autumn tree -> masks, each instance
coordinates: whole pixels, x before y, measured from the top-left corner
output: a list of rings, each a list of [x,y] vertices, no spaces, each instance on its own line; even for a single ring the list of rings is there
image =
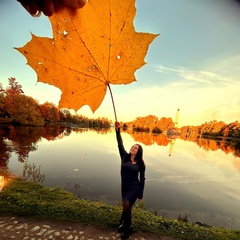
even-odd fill
[[[1,82],[0,83],[0,91],[1,93],[4,92],[6,91],[4,90]]]
[[[172,118],[163,117],[156,123],[156,127],[157,127],[163,131],[166,131],[174,127],[174,123],[172,119]]]
[[[139,131],[149,132],[155,127],[158,120],[158,118],[157,117],[152,115],[147,115],[149,116],[142,117],[138,117],[134,120],[132,125],[134,130]]]
[[[5,107],[7,110],[7,114],[8,116],[12,116],[12,114],[15,110],[15,108],[16,108],[14,104],[15,102],[15,98],[18,96],[23,95],[22,85],[19,84],[14,77],[10,77],[9,79],[8,77],[8,85],[5,91]]]
[[[221,133],[222,128],[226,125],[223,121],[219,121],[218,123],[217,120],[213,126],[211,133],[217,134],[220,135],[219,133]]]
[[[64,108],[60,110],[60,118],[61,122],[71,122],[71,114],[69,110],[65,108]]]
[[[1,88],[0,104],[0,108],[1,114],[4,114],[11,118],[12,118],[15,123],[24,124],[29,124],[34,125],[39,124],[43,124],[43,119],[41,116],[41,114],[39,106],[36,100],[35,100],[31,97],[25,96],[21,85],[17,82],[15,78],[11,77],[10,76],[8,83],[8,85],[5,91]]]
[[[40,108],[42,116],[43,117],[45,121],[50,122],[59,122],[60,120],[60,114],[58,110],[54,104],[48,102],[44,102],[46,103],[40,105]]]
[[[9,79],[8,77],[8,86],[5,91],[6,94],[8,98],[12,99],[15,97],[13,96],[22,95],[24,93],[22,89],[22,85],[18,83],[14,77],[10,77]]]
[[[239,138],[240,136],[240,123],[238,121],[234,121],[236,122],[233,122],[222,127],[222,130],[223,136],[228,137],[226,136],[230,137],[234,137]]]
[[[181,132],[180,137],[183,139],[194,139],[198,138],[201,133],[201,130],[199,126],[185,126],[181,127]]]
[[[40,108],[36,100],[31,97],[23,95],[15,95],[12,101],[13,108],[11,108],[10,115],[14,120],[14,122],[21,124],[40,125],[44,124],[44,120],[41,114]]]

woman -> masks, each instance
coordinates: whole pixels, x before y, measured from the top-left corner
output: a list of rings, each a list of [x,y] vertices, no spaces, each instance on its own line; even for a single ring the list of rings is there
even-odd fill
[[[123,209],[122,210],[122,214],[118,230],[121,234],[121,239],[127,239],[132,232],[131,223],[131,219],[132,207],[136,200],[140,200],[143,198],[143,194],[145,182],[145,165],[143,159],[143,150],[140,144],[134,144],[130,150],[128,154],[123,146],[123,142],[120,133],[120,125],[117,121],[115,124],[116,134],[121,161],[121,189]]]

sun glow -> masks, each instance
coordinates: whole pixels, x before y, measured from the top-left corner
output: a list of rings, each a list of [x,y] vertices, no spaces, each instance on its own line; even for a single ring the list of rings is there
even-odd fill
[[[1,192],[4,186],[4,176],[0,176],[0,192]]]

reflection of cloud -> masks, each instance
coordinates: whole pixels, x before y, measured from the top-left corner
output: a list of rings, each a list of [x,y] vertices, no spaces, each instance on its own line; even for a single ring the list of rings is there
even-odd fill
[[[207,182],[209,183],[223,182],[223,179],[211,177],[203,177],[205,176],[194,177],[189,175],[189,176],[177,176],[171,175],[173,176],[161,176],[161,178],[151,178],[146,180],[149,182],[167,183],[190,184],[197,183],[205,182],[203,183]]]
[[[239,201],[240,199],[240,197],[238,193],[231,192],[227,192],[225,191],[228,196]]]
[[[205,150],[203,147],[199,148],[198,144],[195,142],[189,142],[187,143],[183,141],[178,141],[181,147],[180,146],[181,151],[186,153],[186,155],[189,155],[189,152],[192,152],[194,158],[198,160],[200,163],[204,162],[211,166],[212,165],[216,166],[216,169],[218,169],[226,175],[232,176],[233,172],[232,171],[236,172],[235,170],[237,170],[237,175],[238,174],[240,173],[240,158],[238,158],[234,157],[232,151],[231,153],[227,153],[220,149],[214,150]],[[175,147],[175,151],[176,151],[180,150]],[[225,170],[230,170],[230,172],[229,172]]]
[[[233,161],[233,165],[239,172],[240,170],[240,158],[235,158]]]

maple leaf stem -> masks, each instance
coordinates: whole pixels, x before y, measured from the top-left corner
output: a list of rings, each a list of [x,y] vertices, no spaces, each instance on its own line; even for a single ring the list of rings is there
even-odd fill
[[[115,118],[115,122],[117,122],[117,118],[115,106],[113,96],[109,82],[107,85],[110,92],[111,97],[112,101],[113,107]]]

